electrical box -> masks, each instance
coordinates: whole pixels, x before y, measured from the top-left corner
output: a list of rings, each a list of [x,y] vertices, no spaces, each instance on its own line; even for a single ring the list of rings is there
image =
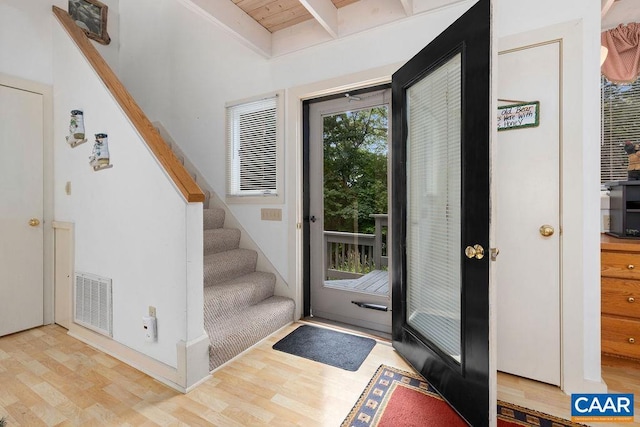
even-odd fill
[[[143,316],[143,322],[145,341],[148,342],[155,342],[157,338],[157,321],[155,317],[147,316]]]

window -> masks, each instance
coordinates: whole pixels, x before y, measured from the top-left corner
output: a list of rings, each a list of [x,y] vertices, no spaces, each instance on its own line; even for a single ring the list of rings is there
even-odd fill
[[[227,177],[227,198],[259,197],[261,198],[278,196],[280,191],[279,166],[279,149],[281,137],[281,113],[280,102],[281,96],[276,95],[265,98],[234,104],[227,106],[227,136],[228,154]]]
[[[602,121],[601,132],[601,184],[611,181],[627,181],[627,173],[628,159],[624,147],[626,141],[630,141],[634,144],[640,144],[640,79],[630,85],[616,85],[602,77],[601,88]]]

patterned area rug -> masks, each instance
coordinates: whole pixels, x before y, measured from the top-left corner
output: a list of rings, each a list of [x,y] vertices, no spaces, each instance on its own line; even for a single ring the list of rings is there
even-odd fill
[[[378,369],[361,395],[358,401],[340,426],[344,427],[408,427],[439,426],[446,427],[467,426],[467,424],[438,394],[420,375],[407,372],[382,364]],[[498,427],[522,426],[553,427],[573,427],[582,425],[507,403],[498,401]]]

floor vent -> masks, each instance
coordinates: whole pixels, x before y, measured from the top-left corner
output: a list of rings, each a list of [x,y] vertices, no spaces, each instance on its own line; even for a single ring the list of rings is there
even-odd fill
[[[100,277],[92,274],[76,272],[74,292],[74,321],[83,326],[105,335],[112,337],[112,283],[111,279]]]

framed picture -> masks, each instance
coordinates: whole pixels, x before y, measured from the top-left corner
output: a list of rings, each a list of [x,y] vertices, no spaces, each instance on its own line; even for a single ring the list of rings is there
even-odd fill
[[[69,14],[76,23],[85,33],[88,37],[102,44],[106,45],[110,43],[110,38],[107,32],[107,25],[108,7],[104,4],[97,0],[68,0],[68,10]]]

